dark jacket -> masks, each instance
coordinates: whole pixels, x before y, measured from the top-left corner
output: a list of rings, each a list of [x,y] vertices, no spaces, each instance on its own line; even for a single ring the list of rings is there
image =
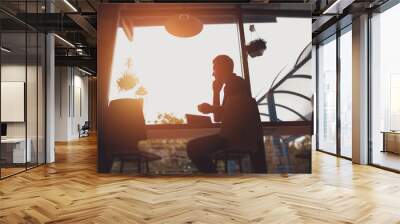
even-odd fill
[[[226,139],[230,150],[245,151],[253,150],[256,151],[262,141],[263,135],[259,111],[256,101],[252,97],[246,81],[240,77],[234,75],[226,84],[224,88],[224,97],[222,105],[221,118],[221,127],[220,136]]]

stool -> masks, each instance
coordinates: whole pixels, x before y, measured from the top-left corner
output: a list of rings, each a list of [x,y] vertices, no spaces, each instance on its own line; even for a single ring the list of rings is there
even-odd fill
[[[235,151],[230,151],[222,150],[217,152],[213,155],[213,159],[217,165],[218,161],[223,161],[224,163],[224,170],[226,174],[228,171],[228,161],[232,161],[232,160],[238,163],[240,173],[243,173],[242,160],[248,156],[250,160],[250,164],[252,164],[251,158],[252,154],[252,152],[244,152],[246,151],[241,152]]]
[[[139,173],[142,173],[142,164],[144,163],[146,168],[146,172],[144,173],[149,173],[149,162],[154,161],[161,159],[161,157],[157,155],[151,153],[139,151],[134,151],[136,152],[124,153],[116,153],[112,155],[112,162],[114,162],[114,159],[117,158],[120,160],[120,173],[122,173],[124,168],[124,165],[125,161],[132,161],[137,163]]]

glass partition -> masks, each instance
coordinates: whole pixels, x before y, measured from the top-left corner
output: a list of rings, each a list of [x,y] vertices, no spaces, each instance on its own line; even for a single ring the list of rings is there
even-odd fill
[[[35,167],[39,164],[45,163],[45,74],[45,35],[29,25],[17,20],[11,16],[0,12],[0,37],[1,55],[0,59],[1,73],[0,79],[1,83],[0,89],[1,93],[0,105],[1,117],[0,171],[0,179],[26,170]],[[24,12],[34,13],[42,10],[38,1],[28,3],[20,1],[18,4],[7,4],[2,2],[0,6],[10,7],[23,15]]]
[[[400,106],[399,102],[400,88],[400,65],[399,61],[400,55],[400,42],[399,44],[400,34],[397,29],[400,18],[400,3],[381,13],[374,14],[371,19],[372,49],[371,47],[372,69],[370,83],[371,88],[370,107],[370,120],[371,154],[372,163],[376,165],[396,170],[400,170]]]
[[[318,112],[318,144],[317,149],[336,154],[337,146],[336,144],[337,128],[336,118],[337,120],[336,106],[337,86],[336,88],[337,77],[336,54],[337,56],[336,43],[336,34],[324,42],[319,45],[318,52],[318,104],[317,108]]]
[[[340,38],[340,98],[340,154],[345,157],[352,158],[352,37],[351,26],[342,31]]]
[[[23,30],[23,32],[17,32],[1,33],[1,40],[2,51],[1,64],[1,113],[2,135],[1,145],[2,167],[2,177],[8,176],[22,171],[26,169],[26,162],[31,162],[30,141],[27,145],[26,104],[26,94],[27,88],[26,84],[27,72],[26,59],[27,61],[26,34]]]

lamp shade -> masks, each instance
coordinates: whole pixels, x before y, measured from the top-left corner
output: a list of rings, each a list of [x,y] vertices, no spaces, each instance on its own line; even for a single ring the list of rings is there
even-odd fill
[[[166,21],[165,26],[166,31],[172,35],[179,37],[187,38],[188,37],[192,37],[198,34],[202,31],[203,27],[203,25],[201,21],[197,18],[189,14],[180,14],[172,16]]]

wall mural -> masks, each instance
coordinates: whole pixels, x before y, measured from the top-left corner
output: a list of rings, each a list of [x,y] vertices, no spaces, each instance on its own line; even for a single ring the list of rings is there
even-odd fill
[[[239,5],[233,10],[231,5],[207,4],[209,12],[205,12],[199,4],[153,4],[149,5],[113,4],[101,4],[98,13],[98,75],[98,141],[99,145],[98,172],[122,172],[128,174],[228,174],[251,173],[311,173],[311,147],[313,99],[311,68],[311,16],[308,12],[298,18],[282,16],[255,16],[251,13],[256,9],[247,4]]]

